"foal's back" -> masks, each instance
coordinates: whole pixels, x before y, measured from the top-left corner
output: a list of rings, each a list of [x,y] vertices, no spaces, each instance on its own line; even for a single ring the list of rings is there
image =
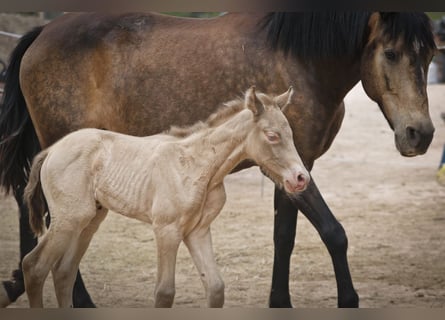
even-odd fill
[[[149,178],[157,167],[158,157],[158,147],[175,139],[167,135],[158,135],[146,137],[136,137],[103,130],[89,128],[77,131],[66,136],[51,147],[45,163],[42,168],[42,188],[54,188],[65,190],[64,194],[79,198],[83,202],[82,198],[96,201],[107,208],[117,212],[123,213],[134,210],[140,205],[142,187],[148,187]],[[59,194],[49,191],[44,193],[48,196],[53,196]]]

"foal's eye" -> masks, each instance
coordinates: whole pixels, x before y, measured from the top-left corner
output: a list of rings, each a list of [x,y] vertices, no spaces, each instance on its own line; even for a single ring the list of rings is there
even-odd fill
[[[396,53],[393,50],[389,49],[387,50],[384,51],[384,52],[386,59],[388,59],[390,61],[395,61],[397,57]]]
[[[278,143],[280,140],[280,135],[278,133],[271,131],[266,131],[265,133],[267,140],[271,143]]]

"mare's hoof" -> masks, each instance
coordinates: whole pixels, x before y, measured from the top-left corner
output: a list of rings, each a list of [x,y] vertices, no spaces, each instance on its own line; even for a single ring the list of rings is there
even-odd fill
[[[96,306],[91,299],[89,295],[86,296],[86,297],[78,299],[77,300],[75,296],[73,299],[73,307],[76,308],[96,308]]]
[[[0,308],[4,308],[8,306],[11,302],[9,298],[6,290],[3,284],[3,282],[0,286]]]

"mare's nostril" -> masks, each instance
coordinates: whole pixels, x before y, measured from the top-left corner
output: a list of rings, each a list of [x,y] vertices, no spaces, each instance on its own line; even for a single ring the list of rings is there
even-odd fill
[[[412,127],[408,126],[406,129],[406,131],[407,139],[411,147],[416,147],[420,144],[421,140],[421,136],[419,132],[420,131],[418,131]]]

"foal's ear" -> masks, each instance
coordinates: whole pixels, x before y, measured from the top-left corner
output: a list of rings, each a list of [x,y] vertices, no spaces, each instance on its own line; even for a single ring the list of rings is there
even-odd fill
[[[245,95],[245,106],[253,112],[255,116],[258,116],[264,112],[264,107],[263,105],[256,95],[255,90],[255,86],[251,86],[247,91]]]
[[[275,97],[274,100],[277,104],[280,109],[284,112],[284,111],[291,101],[291,99],[293,95],[293,88],[291,85],[288,90],[284,93]]]

